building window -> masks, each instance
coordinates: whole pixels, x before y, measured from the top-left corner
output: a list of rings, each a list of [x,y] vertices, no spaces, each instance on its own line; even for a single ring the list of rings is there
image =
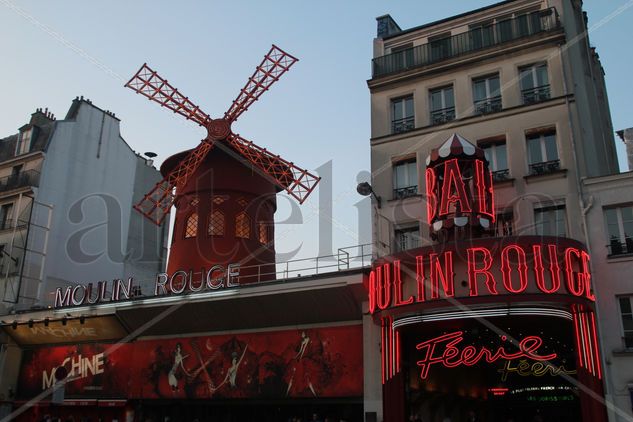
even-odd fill
[[[269,240],[268,239],[268,230],[267,226],[265,222],[258,222],[258,239],[261,244],[267,244]]]
[[[216,205],[220,205],[225,202],[228,198],[228,196],[226,195],[214,195],[212,198],[212,204]]]
[[[523,104],[530,104],[548,100],[550,97],[550,87],[548,77],[548,71],[547,64],[538,64],[525,67],[519,69],[520,79],[520,85]]]
[[[241,212],[236,215],[235,220],[235,236],[239,238],[249,239],[251,230],[250,227],[250,219],[245,212]]]
[[[395,246],[396,252],[399,252],[419,247],[421,238],[420,239],[420,235],[419,226],[404,228],[395,230]]]
[[[417,170],[416,159],[401,161],[393,164],[393,186],[394,192],[393,199],[401,199],[412,196],[417,194]]]
[[[505,138],[492,141],[484,141],[479,146],[484,152],[489,164],[489,167],[493,174],[493,181],[501,181],[509,179],[509,172],[507,156],[507,151]]]
[[[455,119],[455,107],[453,87],[452,85],[436,89],[430,91],[430,116],[431,124],[433,125],[445,123]]]
[[[530,175],[545,174],[554,172],[560,170],[560,161],[558,155],[556,141],[556,132],[553,130],[526,135],[527,141],[529,172]]]
[[[451,42],[452,38],[450,33],[446,33],[430,38],[429,40],[430,56],[431,62],[442,60],[446,59],[451,57],[452,53]]]
[[[225,232],[225,217],[223,212],[217,210],[210,213],[208,223],[207,234],[213,236],[223,236]]]
[[[187,218],[185,226],[185,238],[192,238],[197,236],[198,219],[198,215],[197,213],[193,213]]]
[[[631,296],[625,297],[618,297],[619,301],[620,311],[622,321],[623,335],[624,344],[625,348],[629,349],[633,348],[633,311],[631,303]]]
[[[633,253],[633,206],[622,206],[624,207],[610,208],[604,210],[606,224],[609,241],[609,255],[614,256],[625,254]]]
[[[0,230],[12,227],[11,223],[13,210],[13,203],[3,204],[0,208]]]
[[[475,25],[471,25],[469,33],[468,32],[471,48],[472,50],[476,50],[490,46],[495,43],[494,32],[494,27],[492,22],[488,22],[484,23],[480,23]]]
[[[396,69],[406,69],[414,66],[414,62],[413,43],[407,43],[407,44],[391,48],[391,56]]]
[[[27,154],[30,150],[33,131],[33,127],[26,129],[21,132],[19,140],[16,151],[16,155]]]
[[[535,228],[536,235],[547,236],[566,237],[566,214],[564,205],[558,205],[556,206],[538,208],[534,210]]]
[[[414,129],[414,118],[413,95],[391,100],[392,133],[399,133],[409,131]]]
[[[475,114],[484,114],[497,112],[502,110],[500,83],[499,75],[495,74],[473,80],[473,87],[474,109]]]
[[[495,228],[495,236],[498,237],[512,236],[514,232],[513,227],[513,221],[514,219],[512,210],[506,210],[501,212],[496,215]]]

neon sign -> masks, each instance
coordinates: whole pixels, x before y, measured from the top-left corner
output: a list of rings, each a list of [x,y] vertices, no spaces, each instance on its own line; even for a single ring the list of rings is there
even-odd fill
[[[416,362],[420,370],[420,379],[427,379],[430,368],[434,365],[440,364],[448,369],[460,366],[473,366],[483,361],[491,363],[501,360],[509,361],[523,359],[528,359],[544,362],[557,358],[556,352],[541,356],[538,352],[544,341],[538,336],[528,336],[519,341],[517,352],[508,352],[502,344],[494,350],[482,346],[478,348],[473,345],[468,345],[460,349],[460,345],[464,340],[463,331],[455,331],[417,344],[416,349],[423,352],[423,357]],[[502,335],[501,341],[506,343],[507,337]]]
[[[548,374],[552,376],[563,375],[574,375],[578,371],[566,369],[563,365],[559,366],[555,366],[550,363],[537,361],[531,363],[526,360],[520,360],[517,365],[513,366],[512,361],[507,360],[502,368],[497,371],[501,374],[501,380],[506,381],[509,375],[514,373],[519,376],[526,377],[541,377]]]
[[[475,297],[495,295],[515,295],[532,293],[543,294],[568,294],[595,302],[592,290],[589,257],[580,244],[568,242],[568,246],[552,243],[541,243],[543,238],[524,237],[520,243],[509,244],[502,248],[491,247],[490,242],[481,242],[483,246],[472,246],[462,250],[448,250],[438,254],[433,248],[422,249],[414,257],[404,254],[402,260],[384,261],[375,266],[369,276],[369,309],[371,313],[386,309],[454,297]],[[466,262],[455,258],[455,256],[464,256]],[[462,288],[455,281],[462,281]]]

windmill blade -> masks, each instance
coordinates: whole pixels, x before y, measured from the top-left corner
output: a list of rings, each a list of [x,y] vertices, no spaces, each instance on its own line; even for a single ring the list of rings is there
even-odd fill
[[[166,80],[161,77],[146,64],[144,64],[137,73],[127,82],[125,86],[175,112],[203,126],[210,120],[210,116],[200,110],[200,108],[183,95]]]
[[[229,143],[236,151],[259,169],[275,183],[284,189],[301,203],[305,201],[309,194],[313,191],[320,180],[320,178],[284,159],[271,153],[265,149],[235,134],[231,134],[227,139]]]
[[[277,46],[273,45],[253,74],[225,114],[224,118],[231,122],[235,121],[241,114],[249,108],[251,104],[255,101],[292,66],[298,59],[280,49]]]
[[[200,145],[193,150],[190,154],[179,163],[177,167],[173,170],[159,182],[155,186],[150,192],[146,194],[140,202],[133,207],[157,225],[160,225],[170,210],[175,201],[178,190],[183,188],[191,175],[195,172],[214,145],[213,141],[207,140],[203,140]]]

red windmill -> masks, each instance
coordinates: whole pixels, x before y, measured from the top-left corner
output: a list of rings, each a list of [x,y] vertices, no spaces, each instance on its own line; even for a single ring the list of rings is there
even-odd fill
[[[230,126],[298,60],[277,47],[274,44],[222,118],[213,119],[185,96],[145,64],[125,86],[207,129],[207,135],[195,149],[168,158],[160,169],[164,177],[134,208],[159,226],[174,204],[177,210],[169,270],[192,268],[211,263],[216,264],[236,257],[244,261],[264,244],[268,247],[267,257],[255,262],[274,262],[274,249],[271,232],[262,232],[262,225],[272,227],[276,204],[274,194],[280,190],[285,190],[302,204],[315,188],[320,178],[234,133]],[[241,252],[235,253],[237,240],[248,243]],[[190,244],[193,238],[202,239],[198,234],[207,231],[204,240]],[[255,219],[258,225],[251,230],[251,225]],[[230,251],[231,258],[217,258],[226,255]],[[207,219],[200,218],[201,214],[207,215]],[[213,148],[217,144],[223,148]],[[254,175],[252,169],[259,170]],[[259,240],[260,245],[251,240]],[[265,195],[269,199],[261,200]],[[216,174],[215,178],[208,173]]]

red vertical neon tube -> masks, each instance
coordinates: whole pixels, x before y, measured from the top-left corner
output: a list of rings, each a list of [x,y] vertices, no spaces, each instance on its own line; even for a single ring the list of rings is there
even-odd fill
[[[597,332],[595,317],[595,312],[590,312],[592,332],[593,332],[593,338],[594,346],[596,353],[596,364],[598,376],[599,379],[602,379],[601,366],[601,362],[599,346]]]
[[[416,273],[417,295],[417,302],[425,302],[425,288],[424,283],[425,285],[424,261],[424,256],[418,255],[420,256],[416,256]]]

